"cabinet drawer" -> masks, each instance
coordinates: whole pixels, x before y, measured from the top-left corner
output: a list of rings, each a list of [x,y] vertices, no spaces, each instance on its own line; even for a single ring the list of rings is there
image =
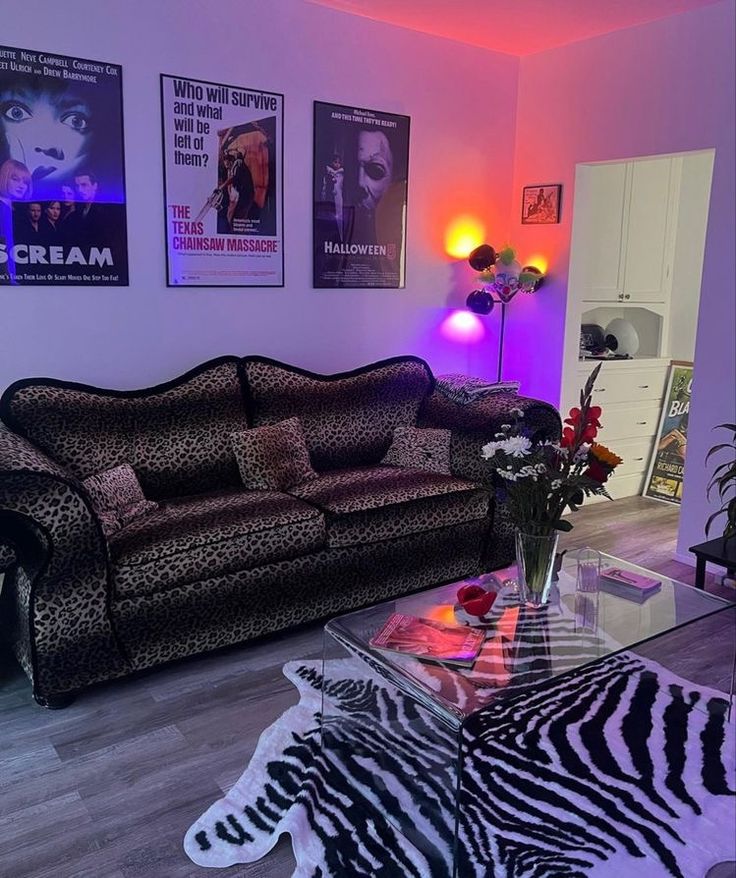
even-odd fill
[[[667,369],[622,369],[616,372],[615,365],[607,368],[605,364],[597,379],[593,394],[593,402],[598,405],[605,405],[609,403],[637,402],[647,400],[659,401],[663,397],[666,381]],[[593,370],[586,369],[584,373],[581,370],[582,384]]]
[[[601,419],[602,425],[597,438],[605,444],[612,442],[616,439],[651,439],[656,433],[660,415],[660,402],[641,402],[628,405],[624,404],[604,405]]]
[[[622,462],[616,469],[614,473],[616,480],[636,474],[643,474],[647,468],[654,439],[653,437],[638,439],[620,439],[611,443],[611,450],[622,458]]]

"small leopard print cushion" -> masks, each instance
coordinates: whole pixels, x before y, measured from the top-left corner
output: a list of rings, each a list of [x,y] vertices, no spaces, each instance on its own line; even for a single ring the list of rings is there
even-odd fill
[[[146,500],[137,477],[131,465],[126,463],[104,471],[83,480],[83,484],[89,494],[92,505],[101,522],[104,534],[108,537],[138,517],[158,509],[158,503]]]
[[[283,491],[318,476],[312,467],[300,419],[294,417],[275,424],[252,428],[246,431],[231,434],[231,442],[244,487],[249,490],[270,490]]]
[[[394,431],[392,444],[381,462],[387,465],[419,469],[450,475],[450,429],[409,427],[397,427]]]

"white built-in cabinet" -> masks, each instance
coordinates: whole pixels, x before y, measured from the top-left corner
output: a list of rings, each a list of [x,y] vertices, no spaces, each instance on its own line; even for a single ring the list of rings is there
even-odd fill
[[[682,158],[671,156],[587,166],[585,174],[578,176],[573,241],[574,260],[571,264],[562,401],[564,411],[577,404],[580,389],[598,361],[579,359],[579,331],[582,323],[596,323],[604,327],[615,317],[627,319],[636,327],[642,345],[636,359],[603,362],[593,399],[604,408],[602,429],[598,439],[625,459],[607,486],[613,498],[639,494],[654,443],[670,357],[669,345],[670,301],[677,229]],[[578,213],[578,196],[583,204]]]
[[[672,264],[676,231],[681,158],[668,157],[642,161],[622,162],[598,166],[591,182],[588,238],[590,247],[588,284],[584,292],[584,300],[617,303],[668,303],[672,284]]]

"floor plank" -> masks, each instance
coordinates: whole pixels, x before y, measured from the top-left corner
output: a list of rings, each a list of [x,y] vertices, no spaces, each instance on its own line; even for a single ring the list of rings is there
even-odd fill
[[[93,689],[64,711],[45,711],[33,704],[27,679],[7,656],[0,656],[0,875],[15,878],[189,878],[206,875],[183,854],[182,838],[190,823],[238,779],[255,749],[260,733],[297,700],[295,688],[282,676],[284,662],[321,656],[321,626],[316,624],[248,646],[184,662],[155,672]],[[631,498],[586,508],[570,517],[575,529],[561,538],[563,549],[590,545],[692,584],[695,570],[674,560],[678,509],[642,498]],[[730,664],[724,657],[734,636],[733,619],[710,619],[647,644],[640,652],[671,667],[673,671],[705,685],[725,687],[730,680]],[[288,838],[281,840],[266,862],[226,870],[234,878],[290,878],[295,865]],[[707,590],[733,598],[736,593],[708,576]]]

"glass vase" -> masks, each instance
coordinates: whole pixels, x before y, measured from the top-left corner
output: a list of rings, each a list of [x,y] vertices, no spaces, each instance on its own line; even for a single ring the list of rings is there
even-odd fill
[[[540,535],[518,530],[516,534],[516,555],[520,601],[528,607],[537,608],[545,606],[549,598],[559,534],[555,532]]]

